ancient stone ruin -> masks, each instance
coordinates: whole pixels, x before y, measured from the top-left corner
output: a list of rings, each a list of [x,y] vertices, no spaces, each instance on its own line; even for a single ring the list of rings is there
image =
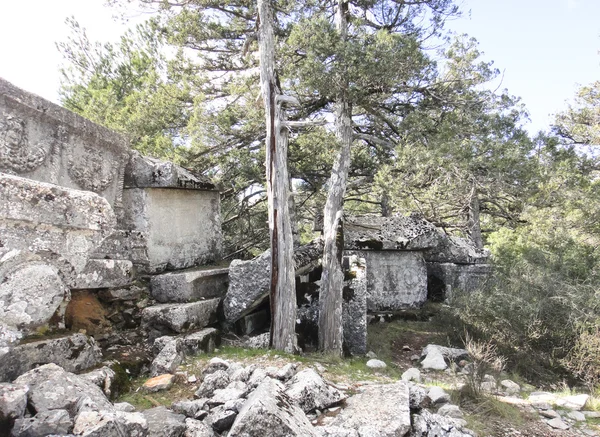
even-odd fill
[[[270,257],[268,252],[250,261],[234,260],[229,266],[221,262],[222,244],[219,191],[213,184],[181,167],[132,152],[123,137],[0,79],[0,383],[15,381],[28,385],[27,403],[35,402],[31,396],[48,378],[58,375],[69,382],[75,404],[35,407],[46,425],[49,421],[57,425],[77,417],[96,421],[98,408],[120,415],[104,397],[94,398],[96,384],[102,386],[112,370],[104,366],[79,379],[74,375],[96,367],[112,358],[132,374],[145,370],[153,376],[172,374],[186,356],[215,349],[221,331],[256,336],[254,342],[263,344],[270,319],[268,300]],[[369,315],[419,309],[428,299],[451,299],[453,289],[476,289],[489,274],[488,254],[477,250],[464,240],[451,238],[418,216],[400,217],[346,217],[344,258],[345,278],[343,307],[345,350],[350,355],[365,355]],[[322,241],[318,239],[295,250],[299,333],[303,347],[310,349],[316,341]],[[271,396],[274,407],[288,398],[281,383],[269,382],[259,387],[239,411],[240,417],[253,417],[254,401]],[[81,392],[88,392],[97,408],[84,409]],[[281,419],[290,428],[306,426],[302,413],[293,424]],[[405,385],[388,388],[409,396]],[[8,383],[1,393],[20,391]],[[242,435],[243,423],[232,426]],[[0,416],[0,427],[9,420]]]

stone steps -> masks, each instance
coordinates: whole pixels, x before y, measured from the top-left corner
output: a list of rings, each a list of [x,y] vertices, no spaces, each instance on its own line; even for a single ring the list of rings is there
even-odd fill
[[[227,291],[229,280],[229,267],[201,267],[175,271],[154,276],[151,278],[150,285],[151,296],[160,303],[184,303],[213,298],[222,298]]]

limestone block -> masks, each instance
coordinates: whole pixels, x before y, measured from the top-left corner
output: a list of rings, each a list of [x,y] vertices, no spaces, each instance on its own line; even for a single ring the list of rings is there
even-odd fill
[[[221,258],[222,242],[220,208],[220,196],[218,191],[207,191],[184,189],[160,188],[126,188],[123,195],[124,203],[123,227],[128,230],[140,232],[141,240],[132,252],[132,260],[139,270],[146,273],[156,273],[166,270],[183,269],[216,261]]]
[[[220,343],[220,334],[218,330],[214,328],[206,328],[199,331],[186,335],[183,339],[183,344],[184,350],[187,355],[194,355],[201,352],[212,353],[217,345]]]
[[[492,275],[492,266],[489,264],[461,264],[447,263],[427,262],[427,273],[429,284],[437,283],[442,294],[441,298],[448,301],[451,300],[453,290],[459,289],[466,292],[476,291],[481,287],[485,285],[486,281],[490,279]]]
[[[18,345],[0,357],[0,381],[9,381],[41,364],[54,363],[62,367],[67,371],[72,372],[82,371],[96,366],[102,359],[101,351],[92,338],[82,334],[74,334],[73,336],[44,340]]]
[[[367,266],[367,306],[369,311],[390,311],[419,307],[427,300],[427,274],[426,265],[422,255],[418,252],[384,251],[363,251]]]
[[[130,159],[126,167],[124,183],[126,187],[150,188],[181,188],[201,190],[214,190],[217,188],[207,178],[193,173],[169,161],[162,161],[155,158],[144,156],[134,151],[131,155]]]
[[[120,209],[125,165],[128,161],[129,153],[127,142],[122,136],[75,114],[38,96],[24,91],[0,78],[0,172],[15,174],[38,181],[51,183],[70,188],[94,192],[105,198],[114,209]]]
[[[421,250],[436,247],[440,242],[441,236],[438,231],[433,225],[417,215],[412,215],[407,217],[401,216],[386,217],[370,216],[355,217],[351,216],[347,217],[344,223],[344,245],[346,250]]]
[[[490,256],[489,250],[485,249],[477,249],[471,241],[463,238],[448,235],[439,231],[440,233],[440,242],[436,247],[429,249],[424,252],[424,257],[427,262],[449,263],[462,264],[486,264]]]
[[[148,437],[162,437],[166,436],[173,437],[182,437],[186,429],[185,420],[185,415],[174,413],[170,411],[165,407],[156,407],[142,412],[147,422],[148,430]]]
[[[185,304],[164,304],[147,307],[142,312],[142,327],[148,331],[169,331],[179,333],[202,328],[213,322],[216,317],[216,312],[219,302],[219,298]]]
[[[358,431],[361,436],[361,429],[367,426],[373,427],[379,431],[381,437],[387,437],[404,436],[411,428],[409,401],[409,391],[407,383],[401,381],[393,384],[368,386],[361,392],[347,399],[346,406],[330,425],[359,430]]]
[[[55,253],[61,256],[72,265],[76,272],[82,271],[93,250],[99,245],[101,241],[113,231],[116,224],[116,217],[107,200],[91,192],[81,191],[0,173],[0,227],[2,231],[0,239],[3,246],[38,253]]]
[[[72,288],[81,289],[114,288],[128,286],[133,280],[133,266],[132,262],[128,260],[100,259],[90,259],[82,271],[78,273]]]
[[[12,430],[11,436],[33,436],[64,435],[70,433],[73,428],[73,422],[66,410],[61,409],[46,411],[40,412],[33,417],[17,419]]]
[[[228,282],[228,268],[202,267],[166,273],[151,277],[151,294],[153,298],[162,303],[177,302],[190,302],[202,299],[207,299],[224,296],[227,290]]]
[[[306,413],[319,409],[327,408],[342,401],[347,397],[343,392],[328,384],[321,378],[315,370],[311,369],[306,369],[299,372],[292,378],[286,391],[286,394],[299,405],[302,410]]]

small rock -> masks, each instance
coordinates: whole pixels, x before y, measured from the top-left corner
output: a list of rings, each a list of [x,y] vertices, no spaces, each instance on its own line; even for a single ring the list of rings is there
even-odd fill
[[[463,418],[463,414],[459,407],[456,405],[450,404],[446,404],[441,406],[438,410],[437,414],[443,416],[461,419]]]
[[[373,351],[369,351],[366,355],[367,358],[372,359],[376,359],[377,357],[377,356]]]
[[[121,433],[121,427],[117,420],[116,413],[114,412],[100,411],[83,411],[78,414],[75,420],[73,431],[74,434],[87,437],[120,437]],[[133,414],[131,413],[123,413],[126,414]]]
[[[229,368],[229,363],[226,361],[220,358],[216,357],[213,357],[209,362],[205,369],[203,370],[203,374],[207,375],[210,374],[214,373],[220,370],[225,371]]]
[[[226,402],[222,405],[225,410],[230,410],[232,411],[239,412],[243,406],[246,400],[239,398],[241,399],[236,399],[230,400]]]
[[[504,389],[505,392],[511,395],[515,395],[519,393],[521,388],[518,384],[510,380],[506,379],[500,382],[500,386]]]
[[[543,410],[539,411],[539,414],[543,417],[551,419],[556,418],[560,418],[560,414],[555,411],[551,409],[547,409],[549,410]]]
[[[412,361],[418,361],[420,360],[420,356],[416,354],[415,354],[410,357],[411,362]]]
[[[492,393],[496,391],[497,387],[496,382],[488,381],[483,381],[480,386],[481,390],[488,393]]]
[[[437,386],[433,386],[428,390],[428,395],[430,399],[433,404],[441,404],[450,402],[450,395],[442,388]]]
[[[125,402],[119,402],[121,403],[116,403],[115,402],[114,407],[116,411],[127,412],[135,412],[135,408],[132,404]]]
[[[412,348],[410,346],[406,345],[405,344],[402,348],[402,350],[406,352],[407,351],[412,351]]]
[[[228,372],[231,381],[238,381],[247,382],[250,377],[256,368],[256,366],[254,365],[250,365],[245,367],[237,369],[233,372],[232,373]]]
[[[200,398],[202,399],[190,400],[184,400],[173,403],[171,407],[173,411],[177,413],[182,414],[189,418],[201,420],[208,414],[207,398]]]
[[[404,372],[401,376],[402,381],[413,381],[417,383],[421,383],[421,374],[418,368],[410,368]]]
[[[580,421],[586,421],[586,416],[582,413],[579,411],[571,411],[567,413],[567,417],[579,422]]]
[[[185,420],[185,415],[175,413],[170,411],[165,407],[156,407],[142,412],[147,422],[148,428],[148,437],[182,437],[186,429]]]
[[[289,363],[280,369],[279,369],[275,376],[278,379],[285,382],[286,381],[293,377],[295,373],[297,365],[293,363]]]
[[[346,399],[346,395],[339,390],[327,384],[319,374],[312,369],[305,369],[295,375],[290,382],[289,386],[285,392],[290,398],[296,402],[305,413],[318,409],[323,409],[342,401]]]
[[[222,432],[230,428],[238,415],[237,411],[227,410],[221,405],[216,407],[211,410],[208,416],[204,419],[207,424],[211,426],[214,430],[218,432]]]
[[[171,374],[164,374],[149,379],[144,383],[142,387],[144,391],[151,392],[155,392],[165,390],[167,390],[171,388],[174,382],[175,376]]]
[[[439,370],[444,370],[448,367],[444,357],[438,349],[432,349],[421,363],[421,365],[424,369]]]
[[[148,432],[148,428],[147,421],[143,414],[138,412],[129,412],[117,411],[116,414],[117,421],[125,430],[125,434],[129,437],[146,437]]]
[[[382,369],[387,367],[386,363],[380,360],[376,359],[369,359],[371,360],[367,361],[366,366],[371,369]]]
[[[565,423],[561,418],[555,418],[548,421],[547,420],[547,424],[551,427],[555,429],[563,430],[567,430],[571,427]]]
[[[27,403],[27,394],[29,391],[29,387],[25,385],[18,385],[7,383],[0,383],[0,426],[5,422],[11,421],[23,417]]]
[[[431,402],[430,398],[428,397],[427,392],[424,388],[414,384],[409,384],[409,405],[411,410],[420,410],[429,406]]]

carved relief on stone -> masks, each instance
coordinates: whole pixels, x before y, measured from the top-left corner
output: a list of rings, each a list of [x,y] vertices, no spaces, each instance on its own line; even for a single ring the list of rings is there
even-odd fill
[[[6,173],[17,174],[31,172],[43,164],[50,150],[52,144],[43,142],[32,145],[29,140],[25,122],[18,118],[10,115],[2,114],[0,117],[0,169]]]
[[[68,172],[70,176],[82,189],[99,193],[105,190],[112,182],[118,169],[112,168],[113,161],[103,159],[102,153],[97,149],[91,146],[84,145],[81,149],[83,149],[83,153],[75,156],[72,150],[67,153],[68,161]]]

